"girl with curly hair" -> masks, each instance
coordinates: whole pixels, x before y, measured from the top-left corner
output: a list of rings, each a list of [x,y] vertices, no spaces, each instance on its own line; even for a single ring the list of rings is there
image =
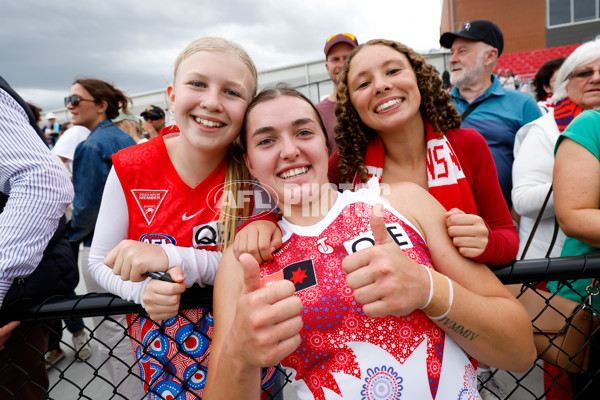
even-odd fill
[[[336,108],[336,141],[339,151],[330,159],[329,170],[331,182],[353,185],[356,190],[371,177],[376,176],[383,183],[407,181],[416,183],[428,190],[447,209],[446,218],[448,233],[461,254],[480,262],[502,265],[514,260],[518,249],[518,236],[507,206],[503,200],[493,159],[484,138],[473,129],[460,129],[461,117],[452,104],[449,94],[443,89],[441,80],[430,64],[421,56],[403,44],[389,40],[377,39],[360,45],[350,53],[341,72]]]

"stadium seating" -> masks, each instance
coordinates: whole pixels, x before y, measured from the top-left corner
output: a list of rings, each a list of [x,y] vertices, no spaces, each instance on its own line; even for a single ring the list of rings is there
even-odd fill
[[[542,64],[549,60],[560,57],[566,57],[572,53],[580,44],[572,44],[563,46],[509,54],[503,54],[499,59],[496,67],[496,71],[510,69],[514,74],[518,75],[522,78],[526,78],[534,76],[537,71]]]

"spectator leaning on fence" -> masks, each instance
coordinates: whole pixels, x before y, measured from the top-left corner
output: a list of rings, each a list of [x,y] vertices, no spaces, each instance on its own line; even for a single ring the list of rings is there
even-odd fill
[[[68,177],[50,152],[31,112],[25,103],[0,76],[0,306],[6,307],[16,300],[27,297],[41,302],[52,295],[71,293],[77,283],[77,267],[65,235],[64,211],[73,198],[73,189]],[[49,383],[43,356],[48,344],[48,328],[44,325],[33,322],[24,323],[15,328],[15,322],[5,325],[7,321],[0,321],[0,345],[4,345],[0,353],[0,398],[8,398],[32,400],[45,398],[45,392]]]
[[[600,94],[597,93],[600,83],[594,76],[578,77],[582,72],[586,74],[597,62],[600,66],[600,42],[587,42],[578,48],[566,59],[557,73],[555,85],[557,90],[551,100],[555,107],[549,109],[547,114],[526,125],[518,131],[515,141],[512,197],[515,210],[521,217],[519,229],[520,239],[519,255],[521,254],[552,183],[552,175],[554,164],[554,149],[559,136],[574,118],[584,110],[600,107]],[[527,253],[527,258],[545,258],[554,234],[555,226],[554,198],[551,194]],[[565,237],[560,229],[557,234],[555,243],[550,253],[550,257],[559,257]]]
[[[556,150],[556,157],[554,169],[554,194],[556,214],[559,224],[567,236],[562,250],[561,257],[593,254],[600,254],[600,210],[597,202],[600,196],[600,110],[589,110],[581,113],[566,129],[558,139]],[[600,103],[600,58],[589,58],[588,62],[575,68],[558,88],[555,97],[566,90],[568,97],[574,88],[582,89],[581,101],[585,103],[592,102]],[[598,334],[592,340],[589,374],[579,374],[569,373],[569,379],[574,393],[579,393],[592,377],[592,383],[580,398],[588,399],[597,398],[600,388],[600,349],[598,345]],[[548,286],[550,290],[570,299],[581,302],[582,297],[586,295],[586,289],[590,282],[589,278],[574,281],[569,287],[555,282],[549,282]],[[585,46],[594,49],[600,49],[600,40],[590,44],[579,47],[569,58]],[[592,300],[594,311],[600,310],[600,299],[593,295]],[[569,61],[568,58],[561,68],[557,81],[563,81],[562,70]]]
[[[97,281],[110,292],[143,305],[147,314],[128,316],[129,330],[146,392],[167,398],[169,393],[174,397],[192,399],[203,396],[213,322],[212,314],[206,309],[179,310],[180,295],[188,288],[212,285],[221,256],[221,249],[232,241],[240,214],[231,202],[222,206],[219,188],[224,189],[236,200],[241,181],[248,180],[247,170],[243,164],[238,138],[246,108],[256,91],[257,73],[253,62],[241,47],[222,38],[204,37],[191,42],[176,60],[173,84],[166,89],[180,133],[157,137],[147,142],[122,151],[113,156],[114,165],[107,182],[90,257],[90,271]],[[176,282],[172,283],[146,278],[145,272],[168,271]],[[154,376],[147,371],[161,371]]]
[[[526,313],[487,267],[461,256],[446,233],[445,210],[426,190],[411,182],[390,184],[389,196],[381,197],[378,178],[371,179],[366,188],[338,193],[327,181],[328,158],[326,134],[317,110],[307,98],[293,89],[277,88],[261,92],[248,107],[242,141],[247,146],[245,158],[249,170],[277,202],[284,215],[279,225],[283,232],[284,244],[274,255],[273,260],[260,266],[250,254],[242,254],[238,263],[232,251],[227,249],[217,273],[214,298],[215,332],[206,399],[258,399],[261,368],[279,363],[290,369],[299,399],[334,397],[353,399],[360,393],[366,398],[377,398],[385,386],[387,398],[456,398],[478,396],[475,370],[465,352],[498,367],[523,371],[530,367],[535,358],[531,325]]]

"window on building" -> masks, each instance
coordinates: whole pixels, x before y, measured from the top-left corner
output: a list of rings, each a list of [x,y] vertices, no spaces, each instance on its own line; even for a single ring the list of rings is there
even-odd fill
[[[547,6],[548,26],[564,25],[594,20],[599,19],[598,9],[599,5],[599,0],[547,0]]]
[[[576,22],[584,21],[588,20],[592,20],[596,18],[596,0],[574,0],[574,4],[573,11],[574,12],[573,21]]]
[[[571,0],[549,0],[548,4],[549,8],[549,25],[555,25],[566,24],[571,22]]]

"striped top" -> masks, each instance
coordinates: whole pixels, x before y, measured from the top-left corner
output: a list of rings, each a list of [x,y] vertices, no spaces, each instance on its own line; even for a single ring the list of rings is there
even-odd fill
[[[32,127],[24,110],[6,91],[0,89],[0,192],[10,196],[0,216],[0,307],[15,278],[28,276],[35,270],[49,241],[53,235],[67,206],[73,199],[73,190],[71,182],[57,161]]]

